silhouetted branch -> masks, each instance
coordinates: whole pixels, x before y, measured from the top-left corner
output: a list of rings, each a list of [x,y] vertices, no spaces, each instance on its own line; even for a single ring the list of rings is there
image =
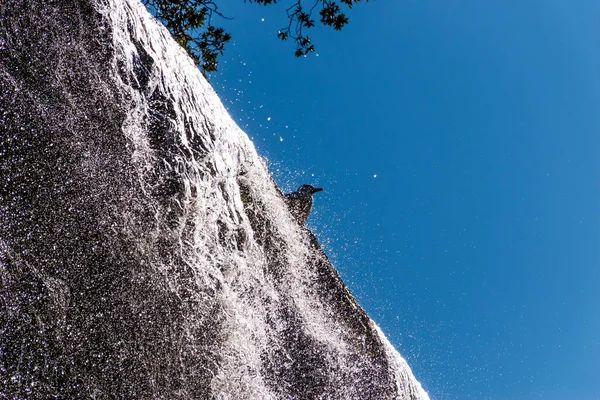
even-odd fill
[[[215,15],[225,19],[229,19],[220,12],[217,5],[220,0],[141,0],[150,10],[167,28],[176,40],[190,55],[200,67],[204,73],[216,71],[218,67],[218,56],[223,54],[225,44],[231,40],[231,36],[222,28],[212,25],[212,17]],[[295,54],[298,58],[316,50],[309,36],[305,34],[305,30],[315,26],[314,13],[319,6],[320,21],[323,25],[330,26],[339,31],[348,23],[348,17],[342,12],[340,6],[333,0],[316,0],[309,9],[302,5],[311,0],[295,0],[286,10],[288,21],[287,27],[280,30],[277,34],[278,38],[285,41],[289,38],[293,39],[296,44]],[[244,0],[244,2],[261,4],[265,6],[276,4],[278,0]],[[338,0],[349,8],[362,0]]]

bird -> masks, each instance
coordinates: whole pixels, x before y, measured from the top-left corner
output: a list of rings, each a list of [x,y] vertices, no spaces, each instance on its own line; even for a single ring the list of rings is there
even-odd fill
[[[285,198],[291,212],[303,225],[310,214],[313,203],[313,194],[324,190],[321,188],[317,188],[308,184],[303,184],[294,192],[285,194]]]

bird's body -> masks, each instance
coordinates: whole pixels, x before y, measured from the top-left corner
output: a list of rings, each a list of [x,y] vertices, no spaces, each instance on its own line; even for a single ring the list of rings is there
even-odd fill
[[[322,188],[316,188],[311,185],[305,184],[300,186],[297,191],[285,195],[285,197],[291,212],[301,223],[305,223],[311,211],[313,203],[313,194],[323,190]]]

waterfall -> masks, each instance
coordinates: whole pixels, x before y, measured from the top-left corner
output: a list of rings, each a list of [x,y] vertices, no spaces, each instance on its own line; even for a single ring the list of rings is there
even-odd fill
[[[235,124],[193,62],[137,0],[56,1],[4,0],[0,2],[0,397],[11,399],[83,398],[174,399],[429,399],[407,364],[351,295],[311,232],[293,218],[267,168],[245,133]]]

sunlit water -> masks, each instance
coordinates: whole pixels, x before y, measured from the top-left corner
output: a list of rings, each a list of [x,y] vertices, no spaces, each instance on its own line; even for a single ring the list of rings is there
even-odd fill
[[[0,343],[0,393],[10,398],[51,396],[103,398],[294,399],[429,399],[406,363],[355,301],[309,231],[293,219],[267,169],[248,137],[230,118],[213,90],[182,50],[136,0],[94,2],[98,15],[85,8],[56,10],[75,14],[60,33],[60,22],[49,22],[54,9],[39,6],[30,11],[50,14],[40,25],[51,37],[23,34],[33,40],[52,40],[53,45],[33,57],[36,63],[48,63],[49,74],[28,79],[17,57],[2,70],[4,124],[0,165],[6,175],[0,216],[1,330]],[[106,51],[102,57],[86,46],[94,37]],[[33,186],[45,195],[31,195]],[[81,88],[78,82],[89,82],[90,87]],[[12,117],[21,111],[28,118]],[[56,44],[54,36],[67,38]],[[51,87],[46,98],[43,85]],[[19,46],[17,40],[5,46]]]

